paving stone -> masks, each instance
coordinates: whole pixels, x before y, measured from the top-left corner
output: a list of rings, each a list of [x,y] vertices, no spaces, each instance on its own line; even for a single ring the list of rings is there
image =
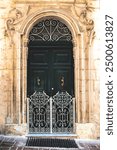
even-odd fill
[[[9,147],[0,147],[0,150],[9,150]]]

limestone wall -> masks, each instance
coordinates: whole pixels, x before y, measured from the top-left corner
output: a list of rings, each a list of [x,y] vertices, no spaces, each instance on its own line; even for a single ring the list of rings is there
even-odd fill
[[[10,53],[9,48],[9,46],[5,37],[6,36],[5,27],[5,15],[7,11],[11,6],[10,5],[10,1],[4,1],[0,0],[0,119],[1,133],[5,124],[6,120],[5,120],[8,114],[11,110],[10,106],[10,102],[12,98],[12,58],[12,50]]]
[[[32,25],[34,20],[49,14],[56,16],[60,16],[69,25],[73,25],[74,39],[74,48],[75,70],[75,89],[76,97],[75,95],[76,103],[76,131],[78,138],[96,138],[100,136],[99,131],[100,125],[99,113],[100,115],[100,105],[99,93],[100,95],[99,85],[100,77],[99,79],[100,54],[100,50],[99,43],[100,39],[99,34],[99,0],[87,0],[86,4],[84,0],[18,0],[0,0],[0,119],[1,133],[12,133],[23,134],[28,131],[23,130],[21,126],[26,126],[26,64],[27,43],[27,28]],[[70,22],[70,17],[74,23]],[[16,127],[19,126],[17,131]]]

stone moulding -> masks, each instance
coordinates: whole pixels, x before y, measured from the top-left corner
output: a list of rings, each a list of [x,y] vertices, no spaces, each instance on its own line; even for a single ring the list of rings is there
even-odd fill
[[[25,32],[25,35],[28,35],[32,27],[32,25],[36,24],[37,21],[42,18],[51,16],[56,17],[60,19],[64,22],[66,21],[64,20],[68,20],[72,25],[74,21],[72,15],[68,14],[62,9],[45,9],[43,10],[39,11],[41,10],[35,12],[35,13],[30,14],[32,15],[27,16],[26,20],[24,20],[24,21],[20,27],[19,30],[19,32],[22,36]],[[75,25],[74,25],[77,31],[77,33],[74,33],[73,37],[74,36],[76,35],[74,34],[80,34],[81,30],[80,32],[80,27],[78,22],[75,21]],[[67,24],[67,21],[66,23],[71,30],[73,30],[72,26],[69,26],[69,24]]]

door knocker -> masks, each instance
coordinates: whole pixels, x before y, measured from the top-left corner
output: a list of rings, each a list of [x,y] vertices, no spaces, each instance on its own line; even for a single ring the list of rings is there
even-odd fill
[[[64,77],[62,75],[61,80],[61,85],[63,88],[64,84]]]
[[[39,87],[41,83],[39,82],[41,81],[39,77],[37,77],[37,84]]]

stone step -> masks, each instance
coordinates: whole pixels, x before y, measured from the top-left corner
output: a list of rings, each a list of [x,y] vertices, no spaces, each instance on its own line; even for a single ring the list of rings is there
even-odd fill
[[[74,139],[78,138],[77,134],[27,134],[26,137],[30,137],[41,138],[46,138],[59,139]]]

